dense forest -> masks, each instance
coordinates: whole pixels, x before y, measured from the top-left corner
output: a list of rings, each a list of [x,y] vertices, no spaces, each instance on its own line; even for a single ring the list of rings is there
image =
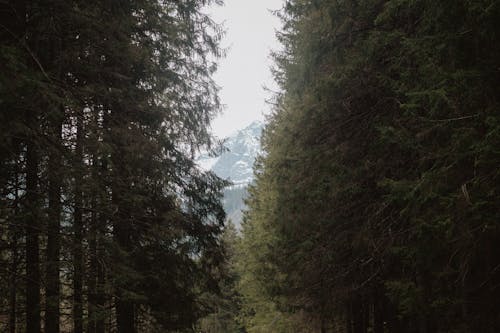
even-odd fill
[[[495,0],[285,0],[278,14],[284,26],[276,33],[283,48],[274,52],[274,77],[279,86],[261,139],[263,150],[254,167],[255,181],[249,188],[241,231],[225,218],[222,195],[229,183],[195,164],[200,151],[215,154],[224,150],[210,131],[210,122],[222,109],[213,75],[225,50],[219,47],[224,28],[212,20],[207,6],[223,4],[221,0],[0,0],[0,332],[63,333],[201,332],[206,333],[435,333],[500,332],[500,2]]]
[[[0,332],[160,332],[189,329],[208,309],[202,295],[216,291],[218,271],[224,255],[220,240],[224,219],[221,198],[225,182],[210,173],[200,171],[192,159],[199,149],[211,150],[216,145],[208,130],[210,121],[220,110],[216,86],[211,77],[216,67],[214,62],[221,54],[219,43],[222,31],[203,11],[213,1],[102,0],[14,0],[0,2],[0,135],[0,192]]]
[[[500,332],[500,2],[491,0],[449,1],[412,0],[289,0],[280,15],[285,25],[279,36],[284,50],[277,53],[275,75],[282,92],[276,96],[276,106],[263,135],[264,154],[255,168],[257,180],[250,193],[237,265],[240,276],[239,288],[242,299],[241,319],[248,332],[345,332],[349,333],[416,332]]]

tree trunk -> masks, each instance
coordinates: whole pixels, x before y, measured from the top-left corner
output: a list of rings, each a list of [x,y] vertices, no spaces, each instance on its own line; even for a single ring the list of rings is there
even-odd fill
[[[88,279],[88,322],[87,333],[96,333],[96,322],[98,314],[97,307],[97,272],[98,268],[97,247],[97,208],[97,202],[94,197],[92,201],[92,210],[89,229],[89,271],[87,281]]]
[[[135,323],[134,306],[132,302],[126,299],[119,299],[122,295],[121,293],[117,296],[118,298],[116,303],[117,321],[118,333],[135,333]]]
[[[352,322],[352,301],[353,300],[349,299],[346,307],[346,332],[349,333],[353,333]]]
[[[106,234],[106,230],[109,223],[109,216],[105,208],[109,205],[108,187],[106,181],[109,177],[108,170],[108,160],[107,156],[101,156],[102,160],[100,166],[100,174],[98,174],[100,182],[99,191],[99,210],[98,219],[96,227],[96,262],[97,274],[96,297],[96,310],[98,311],[95,326],[96,333],[105,333],[105,324],[106,310],[105,312],[106,298],[105,289],[106,279],[104,261],[105,250],[104,247],[104,238]],[[107,135],[109,118],[104,111],[103,118],[103,122],[102,126],[103,130],[103,138]],[[100,118],[96,113],[96,119]],[[109,140],[109,136],[104,139]]]
[[[105,333],[105,304],[106,300],[105,291],[105,286],[106,280],[105,273],[104,264],[98,260],[97,271],[97,287],[96,300],[98,315],[96,322],[96,333]],[[103,237],[103,232],[98,234],[97,242],[98,246],[97,250],[97,258],[102,258],[102,254],[104,253],[100,240],[101,237]]]
[[[130,227],[131,220],[130,215],[123,193],[127,193],[129,187],[126,178],[127,173],[123,165],[126,161],[126,155],[124,147],[124,142],[123,133],[118,137],[112,137],[114,148],[112,155],[112,177],[113,181],[112,188],[112,206],[117,208],[112,217],[114,242],[118,245],[121,253],[125,253],[125,257],[130,251],[131,242],[130,237]],[[124,292],[129,286],[126,275],[125,278],[121,277],[119,283],[114,282],[116,287],[115,294],[116,317],[118,333],[135,333],[135,327],[134,304]],[[126,122],[121,115],[120,119],[114,113],[114,125],[118,132],[122,132],[126,127]],[[126,266],[131,263],[123,261],[128,259],[119,254],[115,261],[118,265],[118,271],[122,270],[121,266]],[[117,274],[123,275],[121,271]]]
[[[120,333],[134,333],[135,331],[134,303],[123,293],[123,289],[127,287],[126,283],[120,282],[116,291],[116,315],[118,331]],[[126,223],[128,222],[125,214],[118,214],[123,211],[123,205],[118,204],[118,213],[114,217],[114,223],[113,227],[114,237],[116,242],[122,251],[128,254],[130,242]],[[120,261],[125,258],[119,258]]]
[[[83,333],[83,253],[82,249],[83,227],[83,197],[82,192],[83,170],[83,117],[82,110],[79,110],[77,116],[77,131],[75,157],[76,164],[75,187],[74,218],[74,249],[73,260],[74,268],[73,287],[74,291],[73,302],[73,313],[74,333]]]
[[[88,318],[87,333],[96,333],[99,311],[97,302],[98,298],[97,282],[98,268],[99,263],[98,258],[98,237],[99,229],[98,212],[99,208],[98,201],[98,197],[100,197],[100,186],[96,186],[100,184],[99,177],[99,167],[98,163],[99,159],[98,155],[97,144],[99,140],[98,127],[99,129],[99,108],[96,106],[93,111],[93,124],[94,128],[93,132],[92,155],[92,159],[91,180],[94,186],[91,196],[92,196],[91,205],[92,209],[89,228],[89,262],[88,285]]]
[[[386,313],[387,327],[387,331],[390,333],[397,333],[406,331],[408,329],[407,325],[403,325],[402,321],[399,319],[397,306],[389,302],[386,305]]]
[[[15,178],[14,199],[15,197],[14,206],[15,217],[10,227],[11,231],[11,254],[12,260],[10,270],[11,270],[10,283],[9,306],[9,333],[16,333],[17,315],[17,283],[19,261],[18,245],[19,233],[17,222],[17,218],[20,214],[19,209],[19,195],[20,191],[19,186],[19,177],[18,170],[16,170]]]
[[[48,175],[49,179],[49,200],[48,215],[47,246],[46,281],[46,302],[45,333],[59,333],[60,329],[60,234],[61,208],[62,164],[61,166],[62,159],[61,152],[62,118],[64,115],[64,110],[62,106],[59,118],[54,121],[55,125],[52,134],[55,147],[52,147],[49,155]]]
[[[362,298],[360,296],[356,295],[355,297],[354,295],[353,308],[353,333],[364,333],[366,332],[365,327],[365,318],[364,307],[362,302]]]
[[[26,235],[26,333],[40,333],[40,282],[39,241],[40,225],[38,219],[38,198],[37,189],[38,177],[37,173],[38,165],[38,161],[37,148],[32,137],[27,144],[26,169],[26,205],[27,209],[25,229]],[[35,127],[36,125],[33,117],[29,117],[28,123]]]
[[[17,285],[18,263],[18,252],[17,237],[16,233],[13,233],[12,242],[12,253],[11,274],[10,283],[9,306],[9,333],[16,333],[17,309],[16,311],[17,305]]]
[[[385,296],[382,287],[379,287],[375,289],[373,304],[374,309],[373,318],[373,333],[384,333],[384,309],[385,299],[384,301]]]

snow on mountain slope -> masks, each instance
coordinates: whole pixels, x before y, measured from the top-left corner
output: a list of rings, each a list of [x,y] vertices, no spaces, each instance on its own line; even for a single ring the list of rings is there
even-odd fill
[[[254,122],[247,127],[239,131],[234,135],[228,138],[226,145],[229,151],[221,155],[212,167],[211,169],[220,177],[231,180],[236,185],[248,185],[253,179],[253,164],[257,155],[260,151],[260,137],[263,125],[259,122]]]
[[[230,180],[235,186],[240,185],[248,185],[253,179],[253,164],[260,151],[260,137],[263,125],[261,122],[256,121],[243,129],[238,131],[227,139],[225,146],[229,150],[220,156],[215,158],[202,155],[197,162],[204,169],[214,171],[219,177]]]
[[[225,190],[224,197],[224,206],[228,217],[238,228],[241,221],[241,210],[245,208],[243,201],[246,194],[246,188],[253,180],[253,166],[255,159],[260,152],[260,136],[264,125],[260,122],[256,121],[243,129],[238,131],[227,139],[225,146],[229,150],[220,156],[215,158],[204,155],[201,156],[197,161],[201,168],[214,171],[219,177],[230,180],[233,184]]]

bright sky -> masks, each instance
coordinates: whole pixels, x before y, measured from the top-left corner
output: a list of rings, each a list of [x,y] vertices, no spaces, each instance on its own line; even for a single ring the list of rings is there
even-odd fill
[[[221,100],[225,107],[224,113],[212,122],[212,127],[214,134],[220,137],[224,137],[246,126],[256,120],[263,120],[270,107],[264,102],[269,96],[264,87],[276,90],[270,71],[271,64],[270,51],[280,48],[275,36],[275,31],[280,28],[280,20],[269,11],[282,8],[284,0],[225,0],[225,6],[216,6],[210,11],[216,22],[224,22],[226,34],[222,44],[222,48],[229,48],[226,58],[220,60],[219,69],[215,76],[215,80],[221,88],[220,94]]]

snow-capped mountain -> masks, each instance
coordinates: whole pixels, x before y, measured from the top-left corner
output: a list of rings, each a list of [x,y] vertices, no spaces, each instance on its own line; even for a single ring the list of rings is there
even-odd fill
[[[228,138],[225,145],[228,150],[218,157],[212,158],[205,155],[200,156],[197,162],[203,169],[214,171],[219,177],[230,180],[234,184],[225,190],[225,194],[224,205],[229,219],[239,227],[241,220],[241,211],[244,207],[243,199],[246,195],[246,187],[253,181],[253,166],[255,159],[260,152],[260,138],[263,126],[262,122],[256,121],[245,128],[236,132],[236,133]]]
[[[198,164],[204,169],[214,171],[219,177],[230,180],[236,186],[247,186],[253,179],[253,164],[257,155],[260,151],[260,137],[263,125],[260,121],[255,121],[245,128],[238,131],[227,139],[225,146],[228,150],[218,157],[213,158],[203,155],[198,159]]]
[[[213,165],[211,169],[220,177],[231,180],[235,186],[242,185],[247,186],[253,179],[253,164],[257,155],[260,150],[260,137],[262,129],[262,123],[258,122],[254,122],[247,127],[239,131],[234,135],[228,138],[226,145],[228,151],[221,155]]]

